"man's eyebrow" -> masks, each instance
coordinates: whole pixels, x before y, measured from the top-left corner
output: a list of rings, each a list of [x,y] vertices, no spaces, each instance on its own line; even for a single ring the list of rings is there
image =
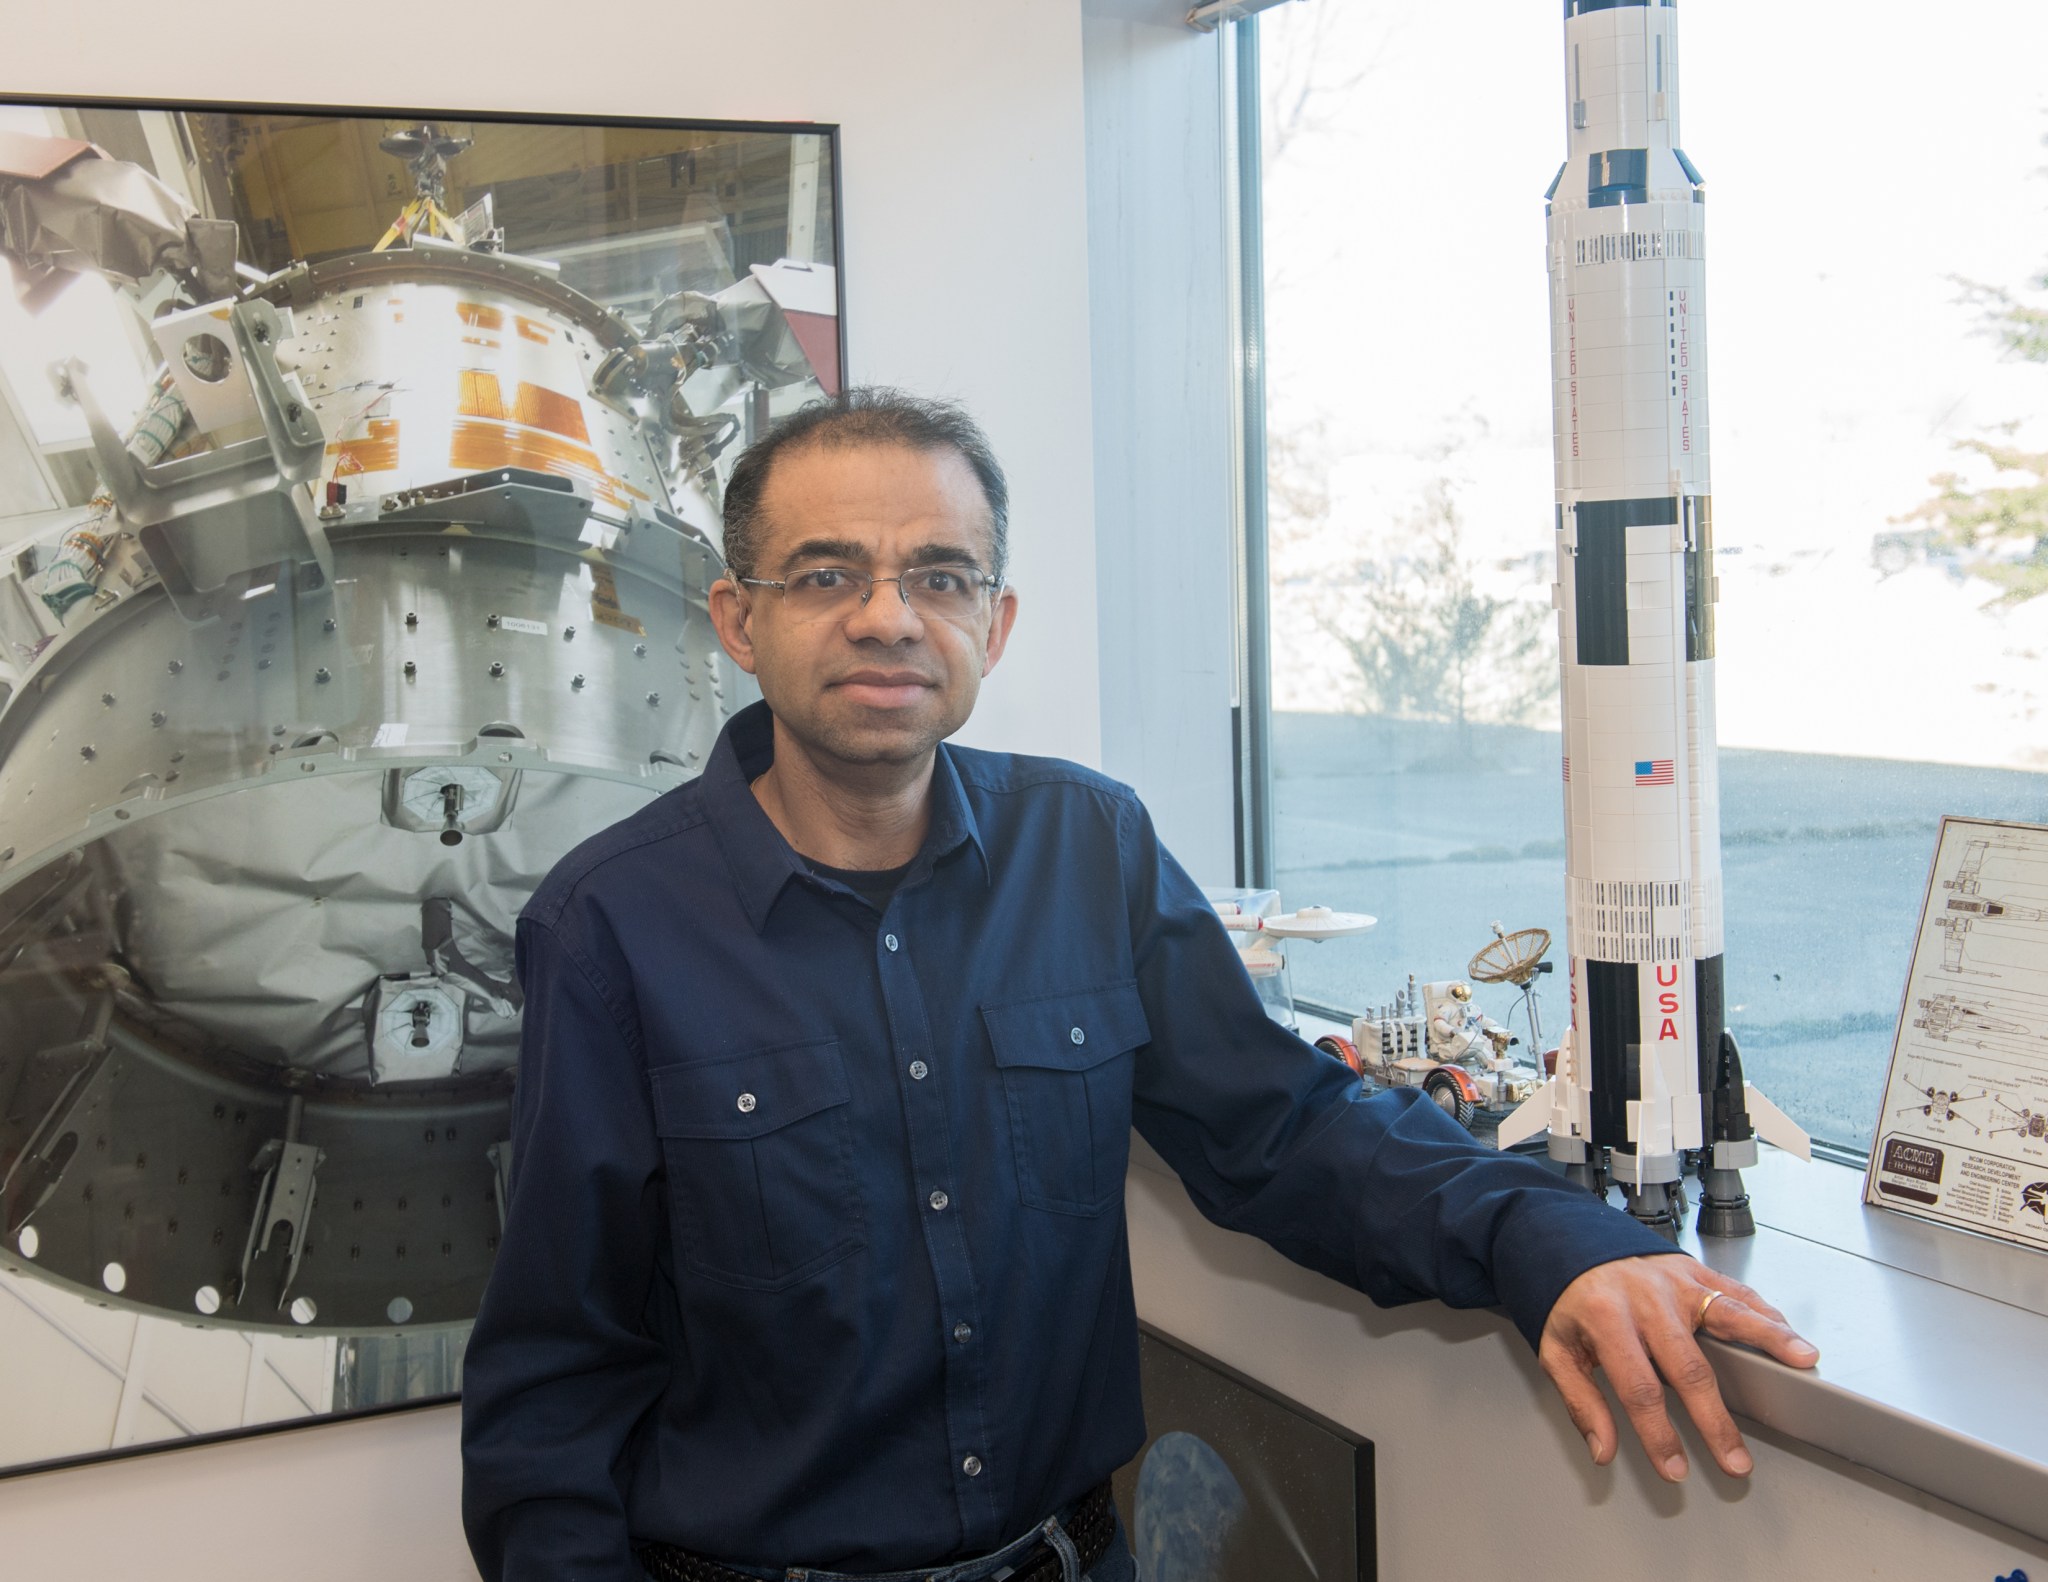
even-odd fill
[[[930,565],[948,565],[980,570],[980,557],[971,549],[955,543],[925,542],[911,551],[908,564],[917,566]]]
[[[785,570],[801,565],[836,564],[859,566],[868,564],[872,559],[871,550],[856,541],[818,538],[806,540],[796,546],[786,555],[783,564]]]
[[[802,541],[786,555],[783,565],[785,571],[801,566],[828,564],[862,567],[872,564],[873,554],[869,547],[857,541],[818,538]],[[911,550],[906,562],[907,566],[948,565],[981,570],[980,558],[972,549],[956,543],[928,541]]]

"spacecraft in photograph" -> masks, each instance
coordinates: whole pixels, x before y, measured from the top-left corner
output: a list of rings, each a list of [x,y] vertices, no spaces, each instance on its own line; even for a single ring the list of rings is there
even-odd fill
[[[1550,1155],[1596,1192],[1617,1184],[1636,1217],[1675,1236],[1685,1153],[1700,1156],[1701,1233],[1738,1236],[1754,1229],[1739,1170],[1755,1162],[1758,1137],[1805,1155],[1805,1134],[1743,1079],[1739,1051],[1724,1022],[1722,889],[1714,686],[1716,580],[1710,486],[1703,179],[1680,147],[1677,12],[1671,5],[1568,0],[1564,22],[1568,157],[1547,194],[1560,644],[1571,1020],[1550,1081],[1500,1129],[1501,1147],[1547,1131]]]
[[[771,411],[837,383],[836,291],[829,265],[757,265],[720,290],[674,292],[637,321],[570,286],[556,263],[507,251],[487,197],[457,215],[444,208],[447,168],[469,141],[431,123],[386,137],[413,190],[383,238],[267,273],[239,261],[235,224],[204,217],[151,174],[84,143],[0,133],[0,248],[27,307],[92,273],[146,303],[158,374],[138,421],[118,428],[75,357],[52,375],[87,420],[98,498],[11,550],[0,579],[0,1262],[107,1301],[238,1326],[356,1332],[473,1318],[502,1225],[520,1005],[511,956],[514,917],[541,877],[573,845],[695,773],[747,684],[719,651],[703,605],[718,571],[718,459]]]

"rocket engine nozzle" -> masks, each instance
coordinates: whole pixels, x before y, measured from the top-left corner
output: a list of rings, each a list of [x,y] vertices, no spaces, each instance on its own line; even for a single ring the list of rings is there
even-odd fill
[[[1755,1129],[1750,1118],[1738,1044],[1731,1032],[1721,1031],[1715,1062],[1715,1082],[1709,1101],[1710,1135],[1700,1169],[1701,1203],[1696,1227],[1700,1235],[1727,1238],[1754,1236],[1755,1222],[1739,1169],[1756,1162],[1758,1154]]]

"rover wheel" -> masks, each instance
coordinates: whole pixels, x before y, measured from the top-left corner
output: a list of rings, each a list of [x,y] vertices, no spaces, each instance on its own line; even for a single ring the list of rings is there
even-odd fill
[[[1316,1039],[1313,1047],[1343,1061],[1354,1073],[1363,1077],[1362,1061],[1355,1045],[1351,1040],[1338,1035],[1331,1034]]]
[[[1475,1114],[1475,1104],[1464,1095],[1454,1078],[1441,1070],[1425,1079],[1424,1089],[1434,1102],[1461,1126],[1469,1130]]]

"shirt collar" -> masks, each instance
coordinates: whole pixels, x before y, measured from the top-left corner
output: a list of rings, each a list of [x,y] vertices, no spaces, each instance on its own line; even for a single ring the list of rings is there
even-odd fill
[[[752,794],[751,782],[771,766],[774,758],[773,715],[765,702],[757,702],[734,714],[721,732],[699,783],[702,805],[729,868],[743,908],[757,932],[764,929],[774,905],[791,879],[807,872],[802,862]],[[942,742],[937,749],[932,784],[932,818],[925,842],[905,882],[918,883],[937,862],[967,843],[975,849],[985,883],[990,878],[987,852],[950,750]]]

